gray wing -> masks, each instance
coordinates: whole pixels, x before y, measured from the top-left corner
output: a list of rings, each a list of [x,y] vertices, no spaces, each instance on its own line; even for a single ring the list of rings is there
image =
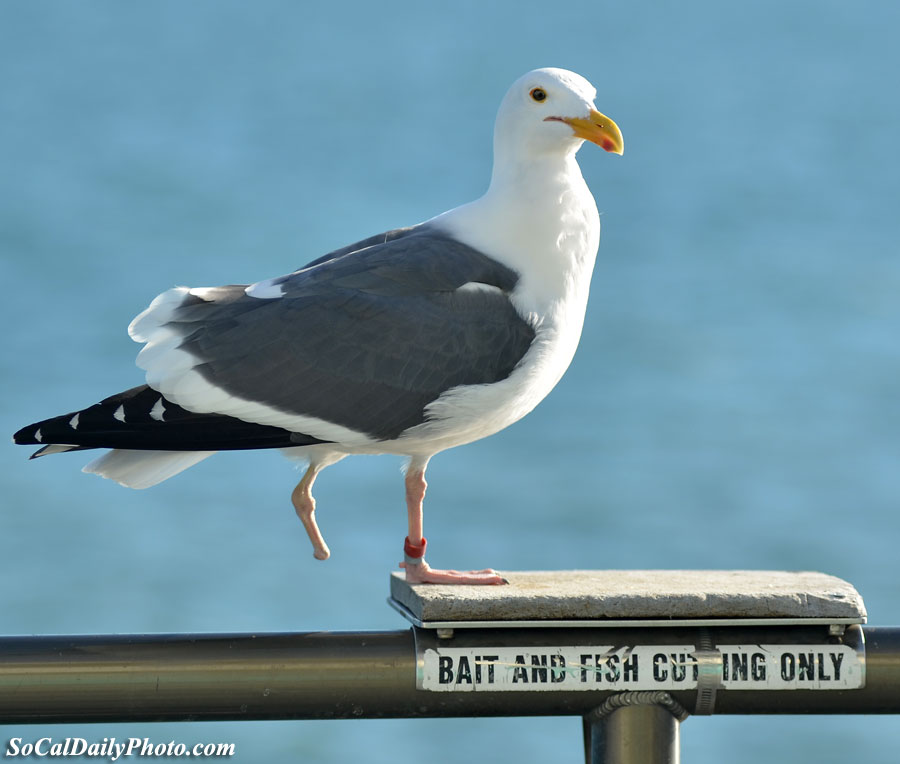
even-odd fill
[[[196,357],[196,369],[208,382],[236,396],[265,403],[287,413],[314,416],[383,440],[392,439],[425,420],[425,407],[452,387],[496,382],[507,377],[526,353],[535,336],[533,327],[517,313],[509,299],[519,274],[427,225],[380,235],[328,255],[291,274],[268,282],[269,295],[280,290],[281,296],[252,297],[240,285],[203,290],[202,297],[188,295],[167,324],[183,337],[180,347]],[[470,281],[494,288],[458,289]]]

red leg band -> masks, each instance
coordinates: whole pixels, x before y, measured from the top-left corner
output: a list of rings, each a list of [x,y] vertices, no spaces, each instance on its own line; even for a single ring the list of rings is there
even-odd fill
[[[427,545],[427,540],[423,536],[421,545],[413,545],[410,541],[409,537],[407,536],[404,543],[404,554],[409,557],[419,559],[424,557]]]

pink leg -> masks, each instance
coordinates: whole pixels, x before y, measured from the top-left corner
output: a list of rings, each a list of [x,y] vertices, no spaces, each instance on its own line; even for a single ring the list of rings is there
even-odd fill
[[[400,567],[405,568],[406,580],[411,583],[492,585],[509,583],[493,569],[475,571],[464,571],[432,569],[424,559],[426,542],[423,532],[423,503],[427,484],[424,476],[426,468],[411,465],[407,472],[405,481],[409,531],[405,547],[406,561],[400,563]]]
[[[292,493],[292,502],[296,512],[304,526],[314,549],[314,558],[321,560],[329,559],[330,551],[316,523],[315,514],[316,503],[311,491],[320,467],[311,463],[305,474]]]

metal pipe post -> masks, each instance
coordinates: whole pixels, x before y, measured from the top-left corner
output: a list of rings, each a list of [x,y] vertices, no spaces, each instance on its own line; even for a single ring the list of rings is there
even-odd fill
[[[584,716],[583,724],[586,764],[678,764],[680,757],[680,723],[688,718],[689,712],[667,692],[624,692],[612,695],[600,706]]]
[[[587,764],[678,764],[680,760],[680,723],[667,708],[657,705],[631,705],[621,707],[599,718],[585,719],[590,733]]]

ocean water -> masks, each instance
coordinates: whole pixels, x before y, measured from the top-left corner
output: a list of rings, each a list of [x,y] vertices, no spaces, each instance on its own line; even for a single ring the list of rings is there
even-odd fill
[[[539,65],[576,69],[598,86],[597,105],[623,128],[627,153],[619,159],[587,145],[578,157],[604,217],[602,240],[581,347],[565,379],[537,410],[503,434],[438,456],[430,467],[426,525],[435,565],[505,569],[638,568],[816,569],[847,578],[862,592],[875,625],[900,625],[900,405],[900,261],[896,212],[900,194],[897,5],[879,1],[644,2],[346,3],[340,6],[277,2],[66,3],[37,0],[0,6],[0,381],[0,424],[8,434],[33,420],[79,408],[141,381],[125,326],[157,293],[175,284],[244,283],[284,273],[348,241],[424,219],[481,194],[489,178],[492,121],[500,98],[516,76]],[[405,625],[383,602],[405,530],[400,459],[357,456],[325,471],[317,484],[320,523],[334,557],[317,563],[289,504],[295,468],[275,453],[223,454],[152,490],[137,493],[80,473],[83,454],[26,462],[28,451],[8,444],[0,457],[0,634],[395,629]],[[580,761],[579,719],[513,719],[45,726],[5,728],[0,738],[147,736],[156,741],[234,741],[237,761],[394,762],[411,751],[448,764],[478,760]],[[900,727],[894,717],[771,717],[692,718],[682,728],[685,761],[894,761]]]

